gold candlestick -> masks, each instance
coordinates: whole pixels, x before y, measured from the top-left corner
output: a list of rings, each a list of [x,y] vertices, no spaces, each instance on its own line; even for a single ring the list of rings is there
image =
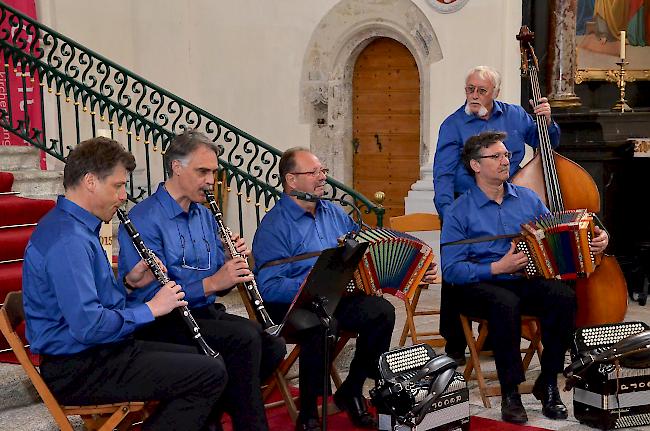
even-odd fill
[[[611,109],[612,111],[619,112],[630,112],[634,110],[627,104],[625,97],[625,90],[626,82],[625,77],[626,73],[625,69],[625,65],[630,64],[623,59],[620,61],[615,63],[620,67],[617,78],[617,85],[619,88],[619,92],[620,98],[616,103]]]

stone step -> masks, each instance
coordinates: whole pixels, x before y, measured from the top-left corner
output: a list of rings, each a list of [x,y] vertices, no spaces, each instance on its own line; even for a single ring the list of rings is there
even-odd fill
[[[63,171],[44,171],[37,169],[30,169],[28,170],[13,171],[14,179],[13,190],[20,192],[20,196],[42,199],[48,199],[55,200],[56,196],[63,193]]]
[[[0,171],[8,171],[33,170],[40,168],[40,150],[32,146],[0,146]]]
[[[39,395],[21,366],[16,364],[10,364],[0,363],[0,410],[22,406],[36,403],[40,401]],[[0,425],[0,429],[3,429]]]
[[[60,429],[43,403],[38,403],[20,406],[9,409],[0,408],[0,430],[7,431],[56,431]],[[80,431],[85,430],[83,422],[79,416],[71,416],[69,419],[75,431]]]
[[[58,429],[49,412],[42,402],[36,390],[20,365],[0,363],[0,430],[33,431],[54,431]],[[81,418],[77,417],[70,417],[75,430],[83,430]]]

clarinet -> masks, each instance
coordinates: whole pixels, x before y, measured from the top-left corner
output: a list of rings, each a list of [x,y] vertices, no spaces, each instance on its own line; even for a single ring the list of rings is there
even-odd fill
[[[277,335],[281,325],[275,325],[265,307],[257,286],[255,279],[248,282],[242,283],[250,302],[253,306],[256,318],[266,332],[272,335]],[[210,208],[218,227],[220,236],[222,240],[227,247],[232,257],[243,257],[247,262],[247,257],[237,252],[235,245],[231,238],[232,234],[231,230],[224,224],[221,210],[216,202],[214,195],[208,190],[204,190],[205,195]]]
[[[130,237],[138,253],[149,267],[158,282],[162,286],[170,281],[169,277],[162,269],[156,260],[154,254],[144,243],[141,238],[139,233],[135,228],[125,211],[118,209],[117,215]],[[219,356],[219,353],[214,351],[207,343],[202,336],[198,325],[187,306],[183,306],[178,308],[183,319],[192,333],[195,340],[206,355],[215,358]]]

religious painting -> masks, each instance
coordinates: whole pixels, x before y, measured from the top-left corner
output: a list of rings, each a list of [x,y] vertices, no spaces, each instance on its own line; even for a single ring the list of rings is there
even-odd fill
[[[607,79],[620,67],[616,63],[622,59],[630,63],[625,66],[629,78],[638,79],[650,79],[650,0],[577,0],[576,42],[577,68],[576,82],[592,79]]]

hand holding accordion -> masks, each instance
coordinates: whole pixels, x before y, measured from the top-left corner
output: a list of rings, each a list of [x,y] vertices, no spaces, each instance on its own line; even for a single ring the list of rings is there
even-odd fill
[[[590,249],[590,242],[596,235],[593,215],[585,209],[578,209],[546,214],[533,221],[521,225],[522,229],[521,236],[513,240],[517,250],[523,252],[528,258],[528,263],[524,269],[526,277],[543,277],[549,279],[556,279],[567,280],[588,277],[595,269],[600,261],[600,254],[594,254]]]

